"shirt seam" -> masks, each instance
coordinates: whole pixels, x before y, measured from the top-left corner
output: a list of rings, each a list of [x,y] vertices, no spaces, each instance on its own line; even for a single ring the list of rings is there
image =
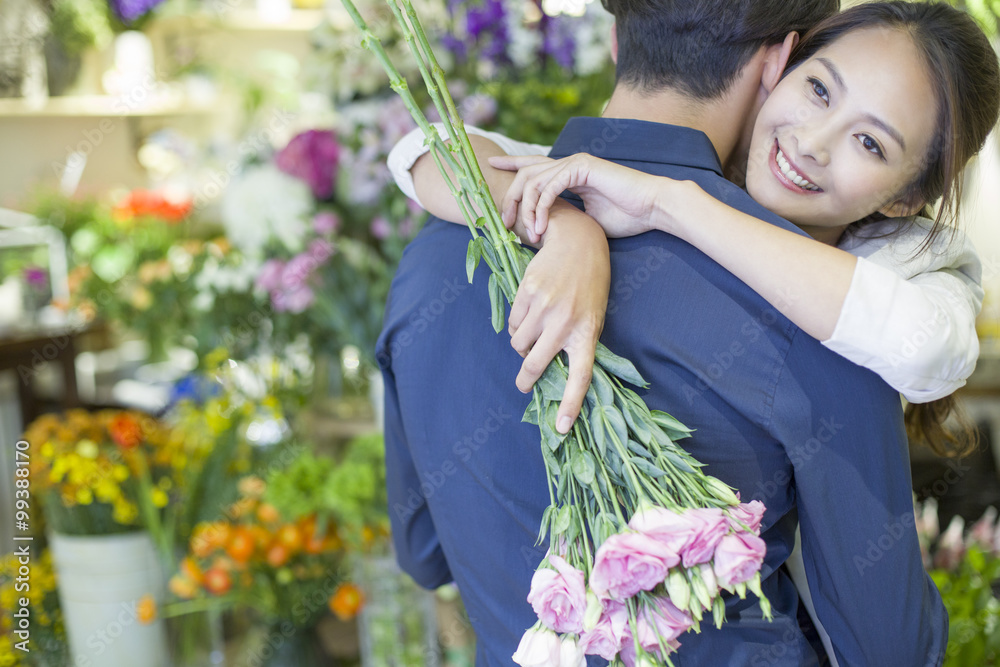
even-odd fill
[[[775,365],[773,376],[770,381],[770,387],[766,394],[764,409],[765,414],[761,426],[765,432],[771,432],[774,404],[778,385],[782,375],[787,365],[787,360],[794,338],[802,331],[790,322],[786,325],[785,338],[787,342],[786,348],[781,356],[780,362]]]

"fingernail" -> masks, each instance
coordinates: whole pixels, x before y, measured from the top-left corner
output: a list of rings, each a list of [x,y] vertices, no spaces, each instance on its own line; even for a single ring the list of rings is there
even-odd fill
[[[572,423],[572,419],[567,416],[562,416],[558,421],[557,428],[560,433],[566,433],[570,430]]]

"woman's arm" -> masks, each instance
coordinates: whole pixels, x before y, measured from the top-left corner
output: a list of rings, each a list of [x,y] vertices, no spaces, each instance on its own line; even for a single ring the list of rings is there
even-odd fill
[[[739,212],[708,195],[695,184],[651,176],[585,155],[554,162],[535,158],[505,158],[491,161],[495,166],[522,167],[504,202],[505,218],[517,207],[528,228],[544,232],[548,202],[567,188],[581,195],[588,210],[612,236],[633,235],[654,229],[672,233],[694,245],[739,277],[803,330],[849,360],[874,371],[912,402],[927,402],[947,395],[962,385],[974,369],[979,350],[974,321],[981,305],[980,266],[974,250],[964,238],[918,256],[908,251],[917,248],[925,230],[915,228],[910,238],[897,235],[890,242],[903,250],[871,254],[867,260]],[[852,249],[865,255],[865,242]],[[868,242],[886,244],[885,239]]]

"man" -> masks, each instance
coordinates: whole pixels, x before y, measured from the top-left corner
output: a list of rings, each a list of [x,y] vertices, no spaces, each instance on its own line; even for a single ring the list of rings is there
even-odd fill
[[[761,533],[767,544],[763,588],[774,608],[774,622],[765,621],[755,597],[727,599],[727,624],[684,636],[674,665],[819,665],[827,656],[807,640],[797,621],[798,597],[782,565],[791,550],[798,521],[813,600],[841,665],[938,665],[943,660],[948,623],[937,592],[922,569],[913,523],[907,450],[898,396],[874,374],[849,363],[798,330],[757,295],[696,249],[674,238],[656,232],[610,242],[612,294],[602,340],[614,351],[632,360],[652,386],[642,395],[652,409],[665,409],[698,431],[684,444],[715,475],[768,507]],[[484,266],[471,287],[463,284],[467,229],[432,219],[407,250],[393,284],[378,352],[386,384],[386,461],[394,539],[401,566],[426,588],[456,581],[478,637],[478,665],[508,665],[522,632],[536,621],[526,598],[532,573],[546,550],[534,544],[542,512],[549,502],[537,428],[518,421],[528,400],[511,385],[522,359],[491,328]],[[821,0],[700,0],[607,0],[617,22],[618,84],[602,119],[572,119],[556,142],[551,157],[585,152],[654,174],[692,180],[727,203],[773,224],[796,231],[723,178],[723,164],[741,162],[741,148],[763,96],[777,83],[793,42],[788,32],[805,29],[836,9],[833,2]],[[599,270],[605,257],[573,255],[599,232],[564,210],[553,215],[545,242],[529,271],[570,255],[578,271]],[[490,174],[494,195],[503,188],[503,176]],[[571,287],[572,275],[547,274]]]

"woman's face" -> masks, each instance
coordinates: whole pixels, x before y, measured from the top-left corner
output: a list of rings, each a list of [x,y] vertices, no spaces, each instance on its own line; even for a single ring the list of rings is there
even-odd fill
[[[764,104],[754,127],[747,173],[747,190],[758,202],[812,234],[816,238],[833,244],[846,226],[894,202],[920,174],[936,129],[936,95],[920,56],[910,37],[898,30],[873,28],[850,32],[818,52],[784,77]]]

